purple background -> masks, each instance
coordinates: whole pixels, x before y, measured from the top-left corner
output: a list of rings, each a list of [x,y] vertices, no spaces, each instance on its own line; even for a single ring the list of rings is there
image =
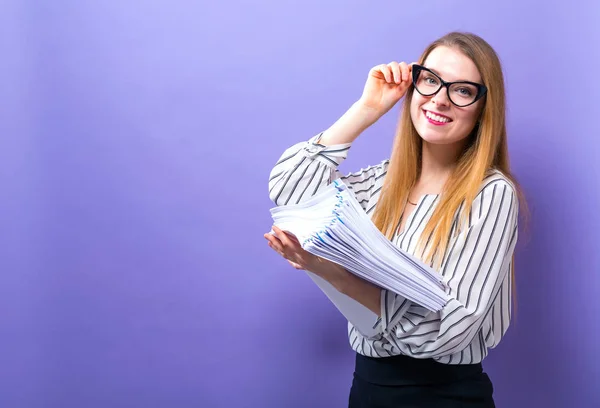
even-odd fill
[[[353,355],[346,341],[346,322],[304,274],[294,270],[269,250],[262,236],[270,227],[267,175],[283,149],[329,126],[360,94],[370,66],[395,60],[414,61],[429,42],[455,28],[477,32],[495,46],[505,66],[508,94],[508,125],[513,166],[527,193],[532,212],[530,230],[522,235],[518,251],[518,309],[508,336],[484,363],[495,383],[498,407],[600,407],[599,375],[600,231],[598,180],[600,169],[598,2],[457,1],[435,0],[424,2],[373,1],[205,2],[184,1],[44,1],[4,0],[0,17],[0,116],[0,407],[127,407],[345,407],[351,379]],[[389,154],[397,113],[395,109],[358,139],[342,169],[348,171],[379,162]]]

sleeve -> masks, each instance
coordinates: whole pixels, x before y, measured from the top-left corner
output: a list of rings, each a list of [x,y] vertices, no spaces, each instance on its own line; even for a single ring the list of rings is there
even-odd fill
[[[449,288],[450,300],[440,312],[433,313],[383,288],[381,296],[381,328],[384,336],[404,354],[419,358],[437,358],[450,355],[467,348],[482,327],[499,296],[508,296],[502,303],[510,306],[510,291],[500,289],[507,278],[512,265],[512,258],[518,235],[518,201],[513,187],[507,181],[499,180],[485,186],[474,201],[468,225],[450,243],[449,248],[441,267],[441,272]]]
[[[387,161],[383,161],[378,165],[368,167],[357,172],[342,175],[337,168],[346,159],[351,143],[326,146],[318,143],[323,133],[321,133],[308,140],[297,144],[285,150],[271,171],[269,179],[269,197],[276,205],[280,206],[299,203],[315,194],[335,180],[340,179],[354,192],[358,201],[365,210],[368,202],[373,192],[376,182],[384,176],[387,170]]]

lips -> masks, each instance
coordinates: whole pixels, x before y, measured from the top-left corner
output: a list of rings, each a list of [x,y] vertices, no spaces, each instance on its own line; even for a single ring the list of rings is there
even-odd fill
[[[431,123],[437,125],[444,125],[449,123],[453,120],[447,116],[435,112],[424,110],[423,111],[423,112],[427,120]]]

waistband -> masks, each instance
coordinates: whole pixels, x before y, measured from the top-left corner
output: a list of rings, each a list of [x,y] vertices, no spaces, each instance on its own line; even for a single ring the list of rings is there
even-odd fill
[[[383,385],[423,385],[440,384],[454,382],[468,377],[477,375],[483,372],[482,364],[454,365],[440,363],[432,359],[419,359],[402,355],[398,356],[385,357],[377,358],[369,357],[356,353],[355,370],[355,374],[363,380],[374,384]]]

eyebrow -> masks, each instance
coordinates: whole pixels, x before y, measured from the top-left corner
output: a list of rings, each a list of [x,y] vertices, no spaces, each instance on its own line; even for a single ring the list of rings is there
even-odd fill
[[[452,81],[447,81],[450,82],[465,82],[478,83],[478,81],[471,80],[467,79],[458,79],[460,80]],[[436,70],[430,67],[426,66],[425,67],[433,72],[441,78],[442,78],[442,75]]]

